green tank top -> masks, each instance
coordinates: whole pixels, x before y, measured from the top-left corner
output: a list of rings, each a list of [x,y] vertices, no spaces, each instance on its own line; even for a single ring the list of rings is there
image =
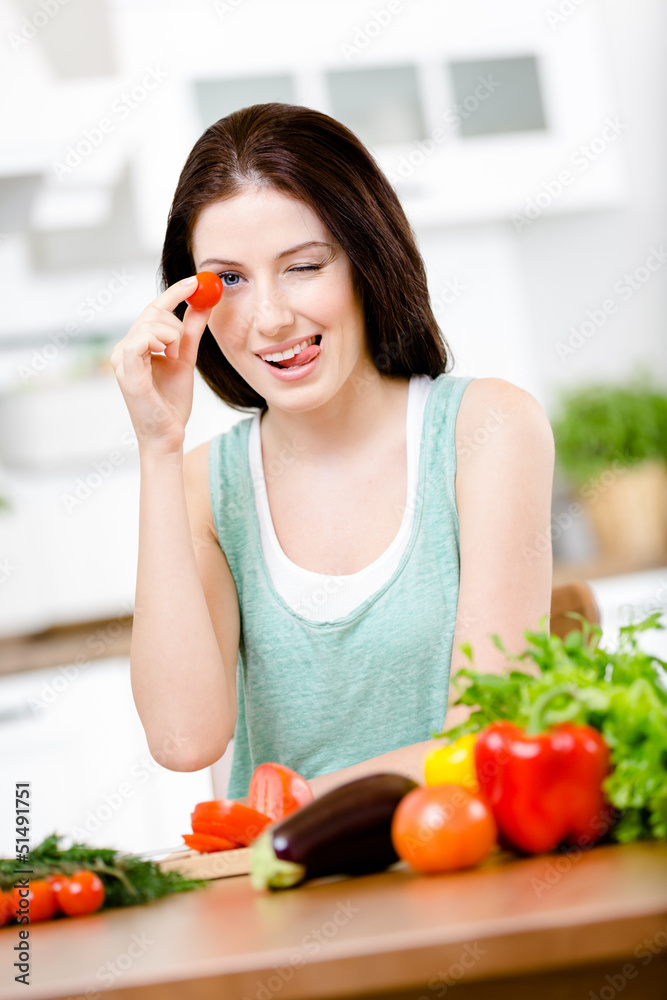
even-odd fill
[[[459,529],[455,493],[455,422],[462,393],[472,378],[442,374],[435,379],[425,403],[418,467],[418,485],[411,533],[394,574],[375,592],[343,618],[324,622],[312,621],[293,610],[274,587],[264,559],[248,454],[248,438],[252,417],[241,420],[209,443],[209,480],[212,508],[220,545],[227,558],[237,589],[241,621],[237,673],[238,710],[228,798],[245,797],[252,774],[258,764],[269,761],[285,764],[309,779],[423,740],[442,730],[447,709],[449,673],[459,591]]]

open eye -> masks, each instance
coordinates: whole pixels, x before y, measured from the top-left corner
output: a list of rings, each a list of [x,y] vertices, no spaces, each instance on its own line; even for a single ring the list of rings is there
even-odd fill
[[[241,276],[233,272],[223,272],[218,275],[222,281],[224,287],[228,287],[230,288],[235,287],[238,285]],[[229,285],[226,280],[230,278],[238,279]]]

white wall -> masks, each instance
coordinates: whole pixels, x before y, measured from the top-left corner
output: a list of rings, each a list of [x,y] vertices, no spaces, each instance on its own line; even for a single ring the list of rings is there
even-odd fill
[[[646,366],[664,386],[667,382],[667,261],[645,282],[646,274],[639,272],[639,288],[631,292],[623,276],[641,267],[653,248],[662,248],[667,258],[667,133],[662,124],[667,120],[667,62],[664,55],[667,32],[667,7],[656,0],[639,0],[630,6],[621,0],[609,0],[601,7],[611,68],[615,111],[628,128],[621,138],[629,168],[628,205],[613,211],[589,212],[541,219],[516,237],[537,362],[546,391],[546,403],[551,404],[558,388],[596,378],[623,381],[636,366]],[[554,344],[569,341],[572,326],[580,329],[588,311],[595,311],[600,322],[603,301],[613,299],[618,307],[594,335],[585,339],[582,347],[560,359]],[[576,12],[559,30],[576,30]],[[621,293],[613,287],[619,280],[624,285]]]

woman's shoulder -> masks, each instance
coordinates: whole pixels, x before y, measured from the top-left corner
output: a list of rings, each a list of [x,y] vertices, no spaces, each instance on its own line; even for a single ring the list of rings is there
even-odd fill
[[[492,377],[471,378],[463,393],[459,408],[457,424],[464,430],[470,431],[488,421],[497,427],[509,423],[533,423],[550,426],[546,414],[537,400],[530,392],[504,379]]]
[[[244,429],[241,425],[247,422],[242,420],[235,423],[219,434],[186,452],[183,457],[183,464],[186,487],[190,486],[195,489],[208,492],[211,459],[216,456],[220,457],[223,450],[229,450],[232,440],[237,438],[240,432]]]
[[[238,446],[240,440],[248,430],[253,419],[253,414],[244,418],[236,419],[222,431],[214,436],[209,440],[193,448],[184,454],[184,461],[195,474],[208,474],[209,462],[213,452],[219,457],[224,453],[229,452]]]
[[[223,482],[237,482],[239,470],[244,461],[244,455],[247,450],[247,435],[253,416],[235,421],[220,433],[185,453],[183,459],[183,470],[188,508],[194,511],[215,532],[212,502],[217,505],[220,501],[220,492]]]
[[[549,420],[538,400],[528,391],[504,379],[483,377],[471,379],[463,393],[459,407],[456,424],[456,440],[459,457],[466,457],[470,451],[479,450],[479,446],[495,440],[497,449],[533,445],[553,451],[553,436]]]

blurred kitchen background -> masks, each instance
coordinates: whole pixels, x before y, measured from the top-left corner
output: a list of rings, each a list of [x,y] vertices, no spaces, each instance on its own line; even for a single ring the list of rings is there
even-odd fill
[[[213,796],[211,771],[174,775],[151,761],[131,698],[127,651],[135,585],[139,483],[136,441],[108,360],[111,349],[158,290],[157,270],[169,204],[186,155],[205,127],[236,108],[275,100],[315,107],[346,123],[371,148],[401,199],[426,262],[434,310],[456,358],[455,374],[502,377],[532,392],[561,429],[553,511],[554,581],[589,580],[601,606],[605,643],[629,617],[667,607],[667,329],[667,133],[667,63],[665,56],[667,8],[657,0],[451,0],[1,0],[0,267],[4,300],[0,332],[0,854],[13,850],[11,804],[14,781],[32,781],[34,841],[52,830],[93,843],[142,850],[178,845],[194,802]],[[186,451],[244,417],[218,401],[198,377]],[[217,765],[216,794],[223,794],[229,758]],[[653,632],[654,651],[667,658],[664,638]],[[564,392],[583,390],[565,409]]]

